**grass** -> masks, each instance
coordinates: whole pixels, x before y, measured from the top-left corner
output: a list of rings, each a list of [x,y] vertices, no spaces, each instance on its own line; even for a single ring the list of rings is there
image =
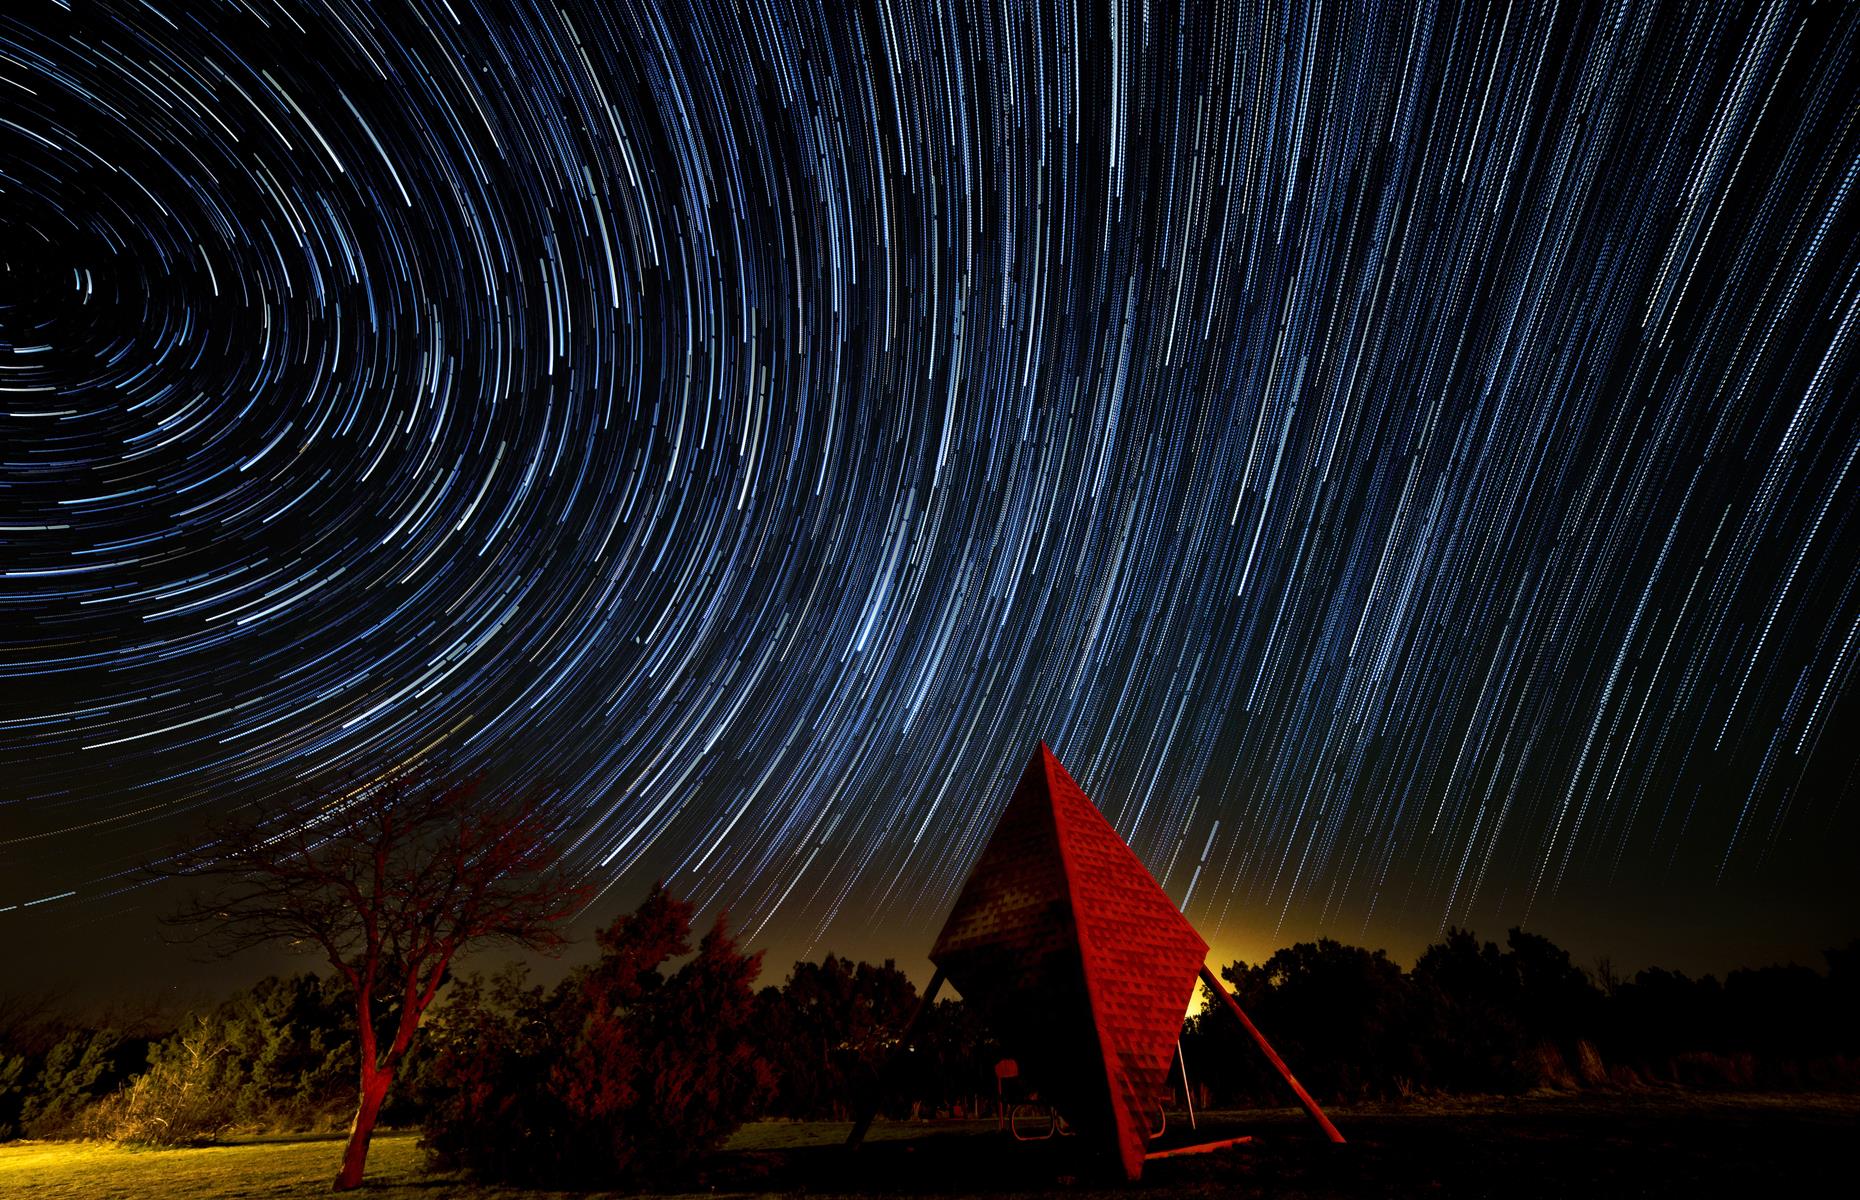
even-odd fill
[[[1204,1114],[1198,1134],[1173,1127],[1160,1146],[1252,1133],[1252,1145],[1207,1155],[1158,1161],[1134,1187],[1104,1176],[1073,1138],[1021,1145],[993,1132],[990,1122],[881,1123],[857,1155],[843,1152],[846,1124],[769,1122],[747,1126],[692,1185],[695,1195],[1057,1196],[1165,1200],[1181,1197],[1504,1196],[1508,1197],[1841,1194],[1852,1181],[1844,1153],[1860,1133],[1860,1096],[1641,1094],[1472,1100],[1335,1110],[1332,1114],[1351,1142],[1336,1148],[1316,1139],[1299,1113],[1285,1110]],[[0,1147],[0,1196],[22,1200],[235,1200],[326,1196],[341,1151],[337,1138],[251,1140],[193,1149],[143,1150],[95,1144],[17,1143]],[[459,1176],[428,1171],[414,1134],[390,1133],[376,1137],[363,1196],[371,1200],[540,1200],[566,1195],[473,1185]]]
[[[328,1192],[340,1153],[339,1142],[306,1139],[291,1141],[261,1141],[180,1149],[134,1149],[95,1143],[37,1142],[0,1147],[0,1195],[48,1200],[148,1200],[155,1197],[269,1197],[304,1196]],[[370,1155],[370,1176],[398,1190],[381,1194],[435,1197],[414,1135],[389,1135],[377,1139]]]

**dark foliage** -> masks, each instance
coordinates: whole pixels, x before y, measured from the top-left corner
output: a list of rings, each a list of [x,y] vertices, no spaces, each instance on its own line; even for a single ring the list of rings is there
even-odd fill
[[[667,976],[663,967],[690,952],[690,906],[656,886],[641,906],[598,935],[599,958],[548,993],[525,985],[521,970],[461,983],[442,1007],[432,1032],[435,1057],[424,1082],[429,1095],[425,1142],[439,1162],[499,1181],[560,1186],[633,1184],[675,1177],[721,1142],[767,1100],[774,1079],[752,1036],[759,955],[740,954],[719,918],[688,961]]]
[[[753,991],[758,956],[740,954],[718,925],[691,954],[690,908],[657,888],[640,908],[598,935],[599,958],[550,991],[527,983],[521,968],[455,980],[429,1020],[425,1047],[406,1058],[400,1097],[382,1115],[390,1124],[422,1123],[439,1158],[502,1180],[594,1185],[688,1177],[692,1160],[754,1113],[813,1119],[846,1116],[890,1061],[884,1111],[893,1117],[992,1114],[999,1045],[960,1000],[942,1000],[903,1038],[917,992],[897,968],[836,958],[796,965],[782,986]],[[1325,1101],[1432,1093],[1518,1092],[1536,1088],[1851,1088],[1856,1081],[1854,1024],[1860,940],[1827,953],[1827,973],[1789,965],[1733,971],[1723,980],[1652,968],[1622,979],[1604,963],[1588,973],[1548,939],[1512,930],[1503,947],[1452,928],[1406,972],[1382,953],[1327,940],[1288,947],[1259,965],[1233,964],[1221,972],[1303,1081]],[[185,1015],[177,1029],[125,1010],[74,1020],[58,996],[0,998],[0,1137],[105,1136],[155,1142],[198,1140],[224,1129],[330,1129],[354,1103],[355,1014],[344,980],[307,974],[263,980],[214,1008]],[[1198,1103],[1286,1103],[1283,1086],[1226,1013],[1211,1009],[1188,1020],[1183,1039]]]
[[[63,1137],[81,1133],[80,1120],[90,1105],[124,1085],[144,1064],[150,1043],[163,1032],[163,1023],[153,1005],[119,1005],[85,1016],[70,1013],[63,997],[47,992],[0,997],[0,1141],[18,1137]]]
[[[353,1005],[339,979],[306,974],[266,978],[209,1012],[189,1015],[179,1030],[149,1047],[149,1069],[137,1081],[141,1090],[115,1115],[105,1110],[98,1132],[130,1140],[164,1142],[197,1140],[223,1129],[337,1129],[353,1107],[356,1033]]]
[[[340,983],[306,973],[290,978],[267,977],[213,1008],[186,1014],[177,1027],[161,1028],[155,1017],[68,1021],[43,1011],[32,1021],[8,1020],[22,1011],[20,1001],[0,1006],[0,1086],[0,1136],[80,1136],[153,1143],[199,1141],[226,1129],[331,1129],[353,1100],[354,1019]]]
[[[901,1037],[918,1000],[915,986],[889,959],[881,967],[828,954],[820,963],[797,962],[782,988],[765,987],[756,998],[756,1026],[763,1053],[775,1071],[777,1083],[770,1111],[779,1116],[848,1118],[858,1098],[876,1085],[879,1069],[900,1050]]]
[[[21,1102],[20,1127],[27,1135],[39,1137],[55,1136],[75,1131],[85,1108],[123,1085],[146,1060],[150,1043],[148,1038],[131,1035],[118,1028],[107,1027],[94,1029],[73,1029],[52,1046],[38,1069],[36,1082]]]
[[[992,1113],[997,1083],[993,1067],[1005,1054],[974,1009],[957,1000],[941,1000],[929,1010],[912,1037],[900,1068],[896,1073],[896,1104],[908,1103],[918,1111],[940,1112],[958,1116]]]
[[[1503,948],[1453,927],[1405,973],[1383,954],[1324,940],[1280,950],[1262,965],[1234,964],[1221,971],[1250,1015],[1314,1094],[1331,1099],[1388,1098],[1423,1092],[1506,1093],[1536,1088],[1639,1087],[1660,1083],[1713,1087],[1852,1086],[1854,1034],[1841,1014],[1851,1012],[1860,942],[1828,953],[1828,974],[1794,965],[1732,971],[1724,982],[1653,968],[1623,981],[1604,963],[1593,973],[1573,963],[1568,953],[1541,935],[1512,929]],[[1225,1014],[1210,1008],[1189,1021],[1184,1044],[1203,1102],[1282,1102],[1284,1088]]]
[[[1514,1091],[1527,1086],[1534,1080],[1524,1059],[1530,1036],[1523,1019],[1519,978],[1515,963],[1490,942],[1480,942],[1471,931],[1450,927],[1443,941],[1427,947],[1411,973],[1417,1004],[1424,1015],[1421,1034],[1429,1045],[1427,1083],[1440,1089],[1456,1091]]]
[[[1382,950],[1371,951],[1325,939],[1280,950],[1261,965],[1235,963],[1221,972],[1248,1015],[1261,1027],[1307,1087],[1320,1094],[1352,1096],[1393,1093],[1405,1088],[1421,1069],[1416,1040],[1421,1021],[1410,979]],[[1191,1021],[1184,1047],[1198,1084],[1212,1072],[1219,1074],[1218,1088],[1253,1095],[1278,1095],[1283,1086],[1224,1008],[1209,1007]]]

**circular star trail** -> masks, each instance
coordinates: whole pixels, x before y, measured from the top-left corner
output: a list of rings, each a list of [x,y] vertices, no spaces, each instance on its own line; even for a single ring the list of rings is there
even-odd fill
[[[1851,845],[1860,621],[1860,400],[1856,396],[1860,7],[1848,5],[1208,5],[350,2],[11,4],[0,22],[0,911],[79,911],[133,885],[132,867],[213,812],[418,763],[548,790],[562,851],[608,886],[657,874],[748,927],[810,944],[861,929],[933,930],[1033,745],[1045,738],[1208,935],[1528,920],[1632,879],[1695,895],[1742,885],[1786,890],[1808,854]]]

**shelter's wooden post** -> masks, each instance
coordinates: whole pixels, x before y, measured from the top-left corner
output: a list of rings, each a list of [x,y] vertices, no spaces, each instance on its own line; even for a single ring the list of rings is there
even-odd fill
[[[895,1056],[880,1067],[878,1084],[858,1115],[846,1144],[848,1148],[855,1149],[863,1142],[884,1095],[886,1079],[892,1065],[896,1060]],[[906,1025],[900,1039],[901,1043],[907,1046],[914,1031],[932,1004],[944,981],[944,971],[938,967]]]
[[[1180,1036],[1177,1037],[1177,1059],[1180,1066],[1184,1090],[1184,1097],[1192,1130],[1198,1130],[1190,1081],[1187,1074],[1185,1056]]]
[[[1262,1052],[1290,1087],[1307,1113],[1319,1126],[1332,1143],[1343,1143],[1345,1139],[1289,1069],[1264,1036],[1242,1010],[1235,998],[1205,962],[1200,971],[1200,978],[1221,998]]]

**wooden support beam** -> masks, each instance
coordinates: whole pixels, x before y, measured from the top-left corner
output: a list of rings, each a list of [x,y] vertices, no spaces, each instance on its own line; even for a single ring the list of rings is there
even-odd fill
[[[1254,1139],[1249,1135],[1149,1152],[1144,1156],[1145,1161],[1206,1153],[1225,1148],[1249,1143]]]
[[[1204,964],[1199,976],[1225,1003],[1266,1057],[1290,1087],[1306,1112],[1319,1126],[1332,1143],[1343,1143],[1345,1139],[1290,1070],[1260,1031],[1246,1015],[1232,994],[1210,968]]]

